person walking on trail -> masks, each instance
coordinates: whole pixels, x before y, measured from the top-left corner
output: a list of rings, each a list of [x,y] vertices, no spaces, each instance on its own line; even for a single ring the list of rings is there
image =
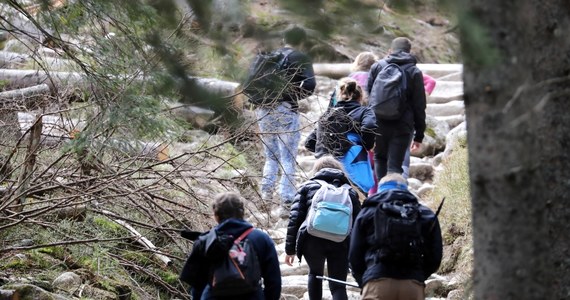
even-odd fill
[[[371,67],[379,58],[372,52],[365,51],[358,54],[355,59],[351,66],[351,72],[348,77],[355,79],[365,93],[363,100],[366,104],[368,95],[366,91],[368,90],[367,88],[369,72]]]
[[[311,95],[314,91],[316,84],[311,59],[305,54],[295,49],[301,45],[306,38],[306,33],[302,28],[294,26],[285,31],[284,38],[285,46],[277,51],[287,54],[284,66],[288,75],[288,86],[284,92],[280,92],[272,105],[258,106],[255,111],[259,127],[259,131],[264,149],[265,159],[261,184],[261,195],[263,200],[269,200],[273,199],[279,171],[281,171],[281,176],[278,186],[278,192],[282,204],[288,206],[293,200],[296,191],[295,187],[296,157],[301,136],[298,106],[298,101]]]
[[[399,174],[391,173],[380,179],[379,192],[375,195],[368,198],[363,202],[362,209],[355,222],[351,239],[349,254],[349,260],[353,276],[362,289],[362,300],[425,300],[425,280],[438,269],[442,258],[442,238],[437,215],[427,207],[418,203],[417,199],[407,188],[407,181]]]
[[[432,77],[426,74],[423,74],[423,79],[424,87],[426,95],[426,100],[431,94],[435,88],[436,84],[436,80]],[[411,148],[412,144],[407,150],[405,155],[404,160],[402,167],[403,171],[402,175],[406,180],[409,176],[409,170],[411,157]]]
[[[296,255],[300,261],[304,255],[309,267],[308,286],[309,300],[322,299],[322,279],[318,279],[317,276],[323,276],[325,261],[328,269],[328,276],[337,280],[345,281],[348,273],[348,249],[350,236],[339,242],[311,235],[308,230],[307,217],[314,201],[314,197],[321,188],[323,182],[329,183],[339,187],[349,182],[343,171],[342,164],[331,156],[324,156],[317,160],[312,171],[313,177],[301,185],[298,190],[290,213],[285,245],[286,256],[285,261],[289,266],[293,265]],[[328,281],[333,300],[343,300],[347,299],[346,285]],[[349,187],[348,192],[352,206],[351,225],[360,211],[360,204],[356,191]]]
[[[374,64],[371,69],[368,80],[369,105],[373,107],[378,103],[383,103],[386,92],[385,88],[387,83],[376,76],[385,69],[394,69],[392,64],[396,64],[403,73],[400,79],[404,88],[398,95],[403,95],[398,103],[397,110],[398,114],[391,118],[380,116],[386,112],[379,109],[374,109],[378,125],[375,147],[375,171],[377,178],[381,178],[388,173],[403,173],[402,165],[406,151],[411,142],[412,151],[419,148],[423,140],[426,126],[425,119],[426,97],[423,82],[423,75],[416,65],[416,58],[410,54],[411,46],[410,39],[399,37],[392,41],[388,56]]]
[[[270,300],[276,300],[280,298],[281,290],[281,277],[278,257],[273,240],[264,232],[258,229],[253,229],[253,226],[244,220],[244,204],[237,193],[227,192],[216,195],[213,204],[214,219],[219,223],[213,229],[200,235],[194,243],[193,248],[181,272],[180,280],[187,283],[191,286],[191,293],[192,299],[213,300],[217,299]],[[251,292],[244,294],[239,293],[223,296],[214,296],[215,288],[214,272],[223,260],[219,254],[228,255],[227,249],[216,251],[220,237],[233,237],[228,241],[231,243],[247,231],[251,231],[246,235],[244,240],[252,246],[256,257],[256,263],[259,267],[258,271],[263,281],[263,288],[258,281]]]
[[[332,105],[319,119],[317,126],[307,138],[305,142],[305,148],[314,153],[317,158],[327,154],[332,155],[342,163],[348,177],[365,195],[373,183],[373,174],[368,160],[367,151],[372,149],[374,145],[375,133],[377,126],[374,112],[368,107],[362,105],[363,97],[363,91],[355,80],[345,76],[339,80],[337,92],[332,95]]]

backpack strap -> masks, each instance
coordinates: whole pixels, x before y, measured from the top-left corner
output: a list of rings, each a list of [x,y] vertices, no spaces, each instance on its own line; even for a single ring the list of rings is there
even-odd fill
[[[254,229],[254,227],[251,227],[242,233],[238,238],[234,240],[234,244],[239,244],[243,239],[247,237],[247,235],[253,231]]]
[[[278,53],[280,53],[284,55],[284,56],[280,63],[279,68],[281,70],[283,70],[285,65],[288,63],[288,59],[291,54],[296,50],[292,48],[282,48],[278,50],[275,51]]]

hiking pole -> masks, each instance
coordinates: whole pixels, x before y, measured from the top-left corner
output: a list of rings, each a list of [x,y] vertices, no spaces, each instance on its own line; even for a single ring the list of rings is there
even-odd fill
[[[353,287],[357,288],[361,288],[358,285],[344,281],[339,280],[325,276],[316,276],[317,279],[320,279],[333,282],[342,284]]]
[[[441,202],[439,206],[438,207],[437,212],[436,210],[434,221],[433,221],[429,231],[433,231],[434,228],[437,220],[437,218],[441,210],[444,203],[445,197],[443,197]]]

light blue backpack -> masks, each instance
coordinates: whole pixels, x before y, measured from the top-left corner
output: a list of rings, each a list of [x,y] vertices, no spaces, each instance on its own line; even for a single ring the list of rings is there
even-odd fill
[[[312,199],[312,203],[307,215],[306,222],[307,232],[314,236],[330,240],[336,242],[340,242],[344,241],[351,231],[352,227],[352,215],[353,207],[349,192],[351,186],[345,183],[339,187],[322,180],[315,180],[322,186],[315,193]]]

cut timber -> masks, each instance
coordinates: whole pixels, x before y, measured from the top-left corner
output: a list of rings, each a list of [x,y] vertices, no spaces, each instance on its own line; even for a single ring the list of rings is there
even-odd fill
[[[52,215],[54,215],[57,219],[61,220],[66,219],[73,220],[81,222],[81,221],[85,220],[87,213],[87,209],[86,205],[78,205],[74,206],[66,207],[53,211]]]
[[[17,300],[21,299],[18,291],[14,290],[2,289],[0,289],[0,300]]]
[[[232,96],[236,94],[239,83],[221,80],[214,78],[206,78],[192,77],[190,78],[196,80],[197,84],[212,93],[215,93],[224,96]]]
[[[313,65],[315,75],[323,76],[328,77],[335,79],[339,79],[349,75],[351,71],[352,64],[348,63],[317,63]],[[442,77],[451,74],[458,73],[462,72],[462,64],[417,64],[417,66],[422,72],[435,78]]]
[[[29,109],[33,109],[42,106],[42,99],[51,94],[51,90],[47,84],[42,84],[34,86],[2,92],[0,92],[0,107],[4,108],[17,107],[24,107]]]
[[[153,257],[165,267],[171,265],[171,259],[164,255],[160,253],[156,246],[154,246],[152,242],[143,236],[135,229],[125,221],[117,219],[112,219],[113,221],[122,226],[138,238],[135,240],[144,247],[151,251],[153,253]]]
[[[82,129],[85,125],[84,122],[80,122],[76,120],[64,118],[63,116],[45,115],[41,117],[43,124],[41,135],[41,144],[50,146],[59,144],[64,141],[71,139],[70,133],[74,131]],[[29,113],[18,112],[18,121],[21,133],[25,134],[35,121],[35,116]]]
[[[211,110],[195,106],[188,105],[184,105],[179,103],[171,104],[170,103],[171,111],[176,117],[180,118],[193,125],[199,128],[202,128],[207,125],[208,121],[214,116],[215,112]]]
[[[337,79],[348,76],[350,73],[352,64],[348,63],[317,63],[313,65],[314,72],[316,76],[317,75]]]
[[[14,68],[23,66],[28,60],[29,59],[29,55],[12,52],[6,51],[0,51],[0,68]]]
[[[51,72],[47,73],[43,71],[35,70],[22,70],[0,69],[0,81],[6,81],[6,87],[13,89],[28,87],[42,84],[46,84],[50,86],[50,88],[59,87],[75,87],[85,83],[84,77],[80,73],[72,72]]]
[[[64,59],[58,56],[52,57],[44,55],[31,55],[5,51],[0,51],[0,68],[11,69],[16,69],[25,67],[30,68],[46,69],[51,71],[62,70],[69,70],[79,65],[73,61],[68,59]]]

